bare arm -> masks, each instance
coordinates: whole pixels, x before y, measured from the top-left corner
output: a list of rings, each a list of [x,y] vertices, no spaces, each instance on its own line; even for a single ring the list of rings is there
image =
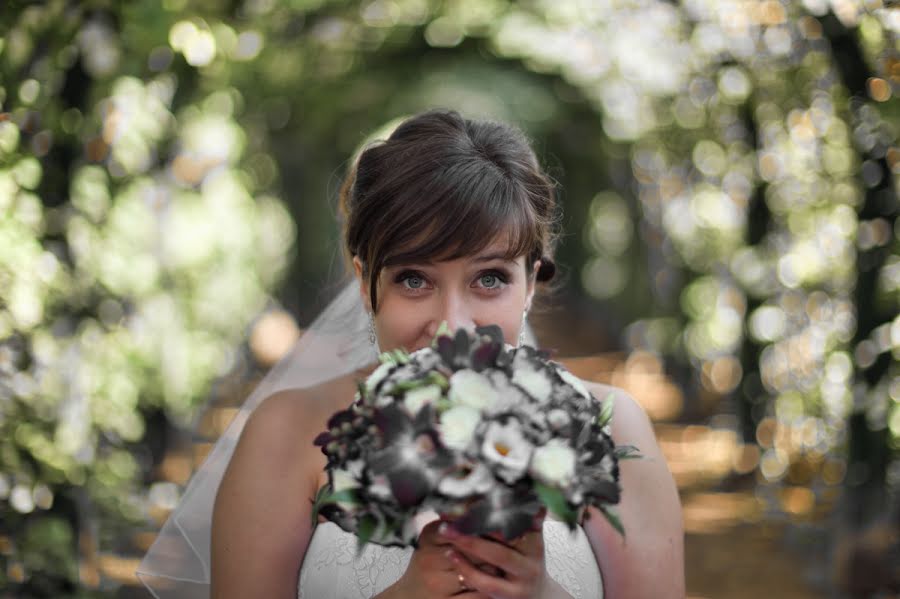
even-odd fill
[[[312,443],[317,433],[313,424],[321,421],[314,416],[315,403],[293,391],[277,394],[265,400],[252,414],[246,425],[218,491],[213,514],[211,560],[211,597],[215,599],[262,597],[292,599],[296,597],[298,572],[312,532],[310,497],[315,493],[316,478],[309,474],[317,450]]]
[[[683,526],[680,501],[677,488],[656,440],[654,432],[644,411],[633,399],[623,392],[616,391],[611,435],[617,444],[637,446],[644,458],[620,461],[620,475],[623,492],[618,511],[626,533],[624,540],[601,513],[591,508],[590,519],[585,522],[584,527],[602,572],[605,594],[608,599],[681,599],[685,597]],[[603,398],[610,392],[608,387],[590,385],[596,397]]]

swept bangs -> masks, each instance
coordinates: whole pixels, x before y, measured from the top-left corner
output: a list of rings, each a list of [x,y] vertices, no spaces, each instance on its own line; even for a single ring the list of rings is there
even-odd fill
[[[505,248],[502,252],[503,257],[510,260],[533,253],[541,246],[541,231],[529,203],[521,197],[524,192],[507,179],[495,176],[489,184],[473,181],[469,183],[448,188],[431,196],[428,201],[412,202],[396,222],[396,227],[382,239],[381,255],[385,257],[380,266],[385,267],[401,264],[451,260],[477,255],[499,238],[505,240]]]

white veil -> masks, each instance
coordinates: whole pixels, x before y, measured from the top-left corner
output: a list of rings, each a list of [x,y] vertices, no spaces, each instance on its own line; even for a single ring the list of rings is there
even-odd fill
[[[194,474],[179,504],[169,517],[135,573],[156,599],[209,599],[210,581],[210,539],[213,505],[220,482],[250,413],[267,397],[278,391],[290,388],[308,388],[357,370],[376,362],[376,349],[369,341],[367,316],[363,306],[358,281],[347,284],[307,329],[290,352],[268,373],[245,402],[202,465]],[[534,345],[532,333],[526,322],[524,342]],[[310,451],[319,451],[311,445]]]
[[[157,599],[169,598],[188,599],[209,597],[210,569],[210,535],[213,505],[219,484],[250,413],[267,397],[280,390],[291,388],[307,388],[341,376],[372,363],[376,360],[375,347],[368,342],[367,316],[363,308],[358,283],[354,281],[346,285],[303,334],[294,347],[265,377],[251,394],[199,469],[194,474],[180,502],[163,527],[137,570],[137,576]]]

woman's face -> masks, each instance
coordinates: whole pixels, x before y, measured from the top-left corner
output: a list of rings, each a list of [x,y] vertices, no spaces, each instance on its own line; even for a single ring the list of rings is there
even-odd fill
[[[382,269],[378,282],[378,308],[374,318],[379,347],[383,351],[402,347],[410,352],[430,345],[442,322],[446,321],[451,332],[461,327],[470,330],[479,326],[500,325],[507,343],[516,344],[523,321],[523,313],[530,305],[534,290],[534,273],[539,262],[535,264],[531,275],[527,274],[524,255],[509,261],[503,257],[504,243],[499,240],[475,255],[447,261],[395,265]],[[371,308],[367,281],[361,278],[361,264],[358,258],[353,258],[365,305]]]

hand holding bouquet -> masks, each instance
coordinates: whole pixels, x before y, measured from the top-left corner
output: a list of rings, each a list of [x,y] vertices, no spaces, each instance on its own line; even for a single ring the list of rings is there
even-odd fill
[[[316,497],[312,518],[320,514],[358,536],[360,548],[370,541],[384,545],[416,545],[416,514],[432,510],[453,521],[461,533],[479,535],[497,532],[509,540],[527,531],[543,506],[574,529],[589,504],[599,509],[620,532],[624,532],[611,506],[620,500],[618,460],[637,456],[634,447],[615,447],[609,433],[612,399],[602,403],[592,396],[582,382],[535,348],[505,346],[499,327],[483,327],[473,335],[461,329],[453,336],[439,334],[433,346],[408,354],[400,350],[381,355],[381,363],[361,386],[352,407],[334,414],[315,442],[327,456],[329,482]]]

